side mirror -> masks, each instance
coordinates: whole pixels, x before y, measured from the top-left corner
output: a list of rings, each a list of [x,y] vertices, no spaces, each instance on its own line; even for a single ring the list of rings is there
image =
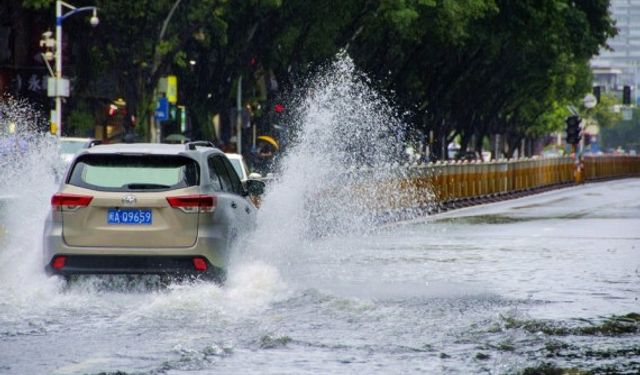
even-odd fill
[[[248,179],[257,180],[261,179],[262,177],[263,176],[259,173],[253,172],[248,175]]]
[[[249,195],[258,196],[263,194],[265,189],[265,184],[263,181],[252,179],[250,179],[246,181],[246,188]]]

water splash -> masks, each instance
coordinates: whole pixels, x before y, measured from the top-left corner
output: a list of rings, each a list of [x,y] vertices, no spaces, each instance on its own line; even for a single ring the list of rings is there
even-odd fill
[[[64,166],[58,156],[55,138],[37,131],[42,128],[43,120],[27,101],[8,98],[3,98],[0,102],[0,163],[2,174],[0,178],[0,232],[0,276],[0,299],[8,303],[10,299],[28,298],[26,290],[34,294],[46,294],[59,287],[54,280],[48,280],[42,271],[41,247],[43,221],[49,207],[49,200],[57,185],[56,181]]]
[[[4,152],[0,154],[1,175],[0,180],[0,312],[0,326],[16,324],[17,330],[22,331],[21,325],[16,323],[31,317],[38,322],[52,310],[58,313],[69,311],[96,311],[117,316],[126,310],[123,316],[141,314],[150,315],[176,312],[188,308],[191,313],[209,311],[214,306],[221,306],[217,311],[249,312],[266,304],[281,295],[286,295],[286,290],[274,266],[257,263],[244,267],[230,276],[225,287],[210,283],[190,282],[168,285],[153,276],[134,278],[118,275],[81,278],[68,285],[60,278],[47,276],[44,272],[42,254],[42,237],[44,222],[50,206],[50,198],[57,188],[66,167],[59,155],[57,139],[39,131],[43,126],[43,121],[26,101],[9,99],[0,102],[0,139]]]
[[[260,209],[258,229],[254,236],[242,246],[256,250],[249,253],[250,257],[267,258],[272,262],[287,263],[299,246],[307,246],[318,237],[363,233],[379,227],[382,222],[412,216],[417,190],[408,180],[407,169],[400,166],[405,162],[403,152],[406,127],[391,103],[374,89],[366,76],[358,71],[350,57],[343,52],[323,71],[310,80],[292,99],[294,111],[289,127],[288,151],[280,159],[278,177],[269,187]]]
[[[300,246],[308,246],[320,236],[360,233],[378,228],[380,223],[410,214],[416,191],[411,184],[407,184],[407,169],[403,167],[403,144],[406,128],[392,104],[372,88],[368,78],[357,70],[352,60],[345,54],[341,54],[328,67],[311,79],[294,95],[289,106],[294,112],[289,127],[288,151],[281,157],[278,179],[272,183],[260,209],[258,231],[241,244],[251,261],[241,255],[233,264],[229,274],[229,294],[238,292],[237,286],[244,283],[254,275],[264,283],[276,286],[281,284],[279,271]],[[38,133],[39,121],[26,103],[13,101],[3,104],[2,111],[15,124],[16,132],[26,144],[25,150],[11,155],[7,162],[11,167],[3,168],[6,177],[0,184],[0,195],[13,196],[10,206],[2,212],[24,213],[24,220],[12,218],[5,223],[6,234],[0,255],[0,280],[15,288],[39,289],[44,285],[61,288],[42,273],[41,236],[43,220],[48,210],[50,197],[56,187],[56,178],[60,173],[56,144],[52,138]],[[77,288],[77,292],[100,292],[100,288],[90,283]],[[21,280],[38,280],[26,284]],[[248,277],[246,270],[254,270]]]

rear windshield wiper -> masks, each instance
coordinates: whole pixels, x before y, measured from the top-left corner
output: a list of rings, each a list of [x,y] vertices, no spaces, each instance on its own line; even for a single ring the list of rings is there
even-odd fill
[[[149,183],[129,183],[131,184],[126,184],[121,187],[133,190],[154,189],[167,189],[171,187],[171,186],[159,184]]]

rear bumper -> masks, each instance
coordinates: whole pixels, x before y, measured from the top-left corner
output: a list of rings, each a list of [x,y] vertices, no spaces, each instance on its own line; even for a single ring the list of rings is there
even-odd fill
[[[223,281],[225,277],[225,271],[221,268],[214,266],[206,259],[207,271],[196,271],[193,262],[193,256],[151,256],[129,255],[91,255],[57,254],[65,258],[64,266],[60,268],[54,268],[51,263],[46,264],[45,271],[50,275],[58,275],[66,277],[74,275],[91,274],[148,274],[178,276],[189,276],[211,280]]]
[[[88,247],[70,246],[63,241],[61,226],[46,220],[43,241],[43,265],[47,273],[68,276],[76,274],[150,274],[191,275],[214,276],[223,275],[228,263],[230,249],[227,240],[221,233],[214,231],[202,231],[194,245],[190,247],[176,248],[106,247]],[[196,271],[193,263],[193,257],[201,257],[205,259],[207,264],[207,271]],[[52,263],[57,256],[64,256],[66,259],[64,267],[57,269],[52,268]]]

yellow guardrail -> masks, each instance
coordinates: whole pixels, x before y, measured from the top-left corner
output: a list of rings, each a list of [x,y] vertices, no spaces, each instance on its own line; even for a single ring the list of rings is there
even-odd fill
[[[392,181],[384,185],[386,192],[395,190],[402,195],[401,199],[390,198],[385,201],[384,194],[376,195],[376,208],[391,209],[418,207],[425,207],[434,203],[445,204],[453,202],[478,200],[515,194],[521,194],[559,186],[576,184],[585,181],[630,177],[640,177],[640,156],[624,156],[602,155],[600,156],[585,156],[579,169],[574,159],[569,157],[543,158],[538,157],[512,160],[502,160],[486,162],[439,162],[409,166],[403,181],[395,185]],[[379,189],[361,186],[371,192]]]
[[[419,173],[412,173],[411,179],[415,179],[413,186],[418,190],[422,190],[427,185],[432,191],[436,201],[445,202],[463,199],[471,199],[536,189],[549,186],[572,183],[575,181],[573,172],[574,166],[573,159],[567,158],[505,160],[486,162],[438,162],[412,168],[422,171]]]
[[[512,160],[503,160],[487,162],[446,162],[430,163],[421,167],[423,175],[433,176],[429,182],[437,201],[442,202],[464,199],[470,199],[539,189],[558,185],[579,183],[583,178],[588,181],[594,180],[640,176],[640,156],[633,156],[601,155],[601,156],[585,156],[579,172],[575,162],[571,157],[548,158],[531,158]],[[420,183],[415,187],[422,188],[426,183]]]
[[[586,180],[593,180],[628,177],[635,177],[640,176],[640,156],[614,155],[601,155],[599,156],[588,156],[584,158],[584,174]]]

